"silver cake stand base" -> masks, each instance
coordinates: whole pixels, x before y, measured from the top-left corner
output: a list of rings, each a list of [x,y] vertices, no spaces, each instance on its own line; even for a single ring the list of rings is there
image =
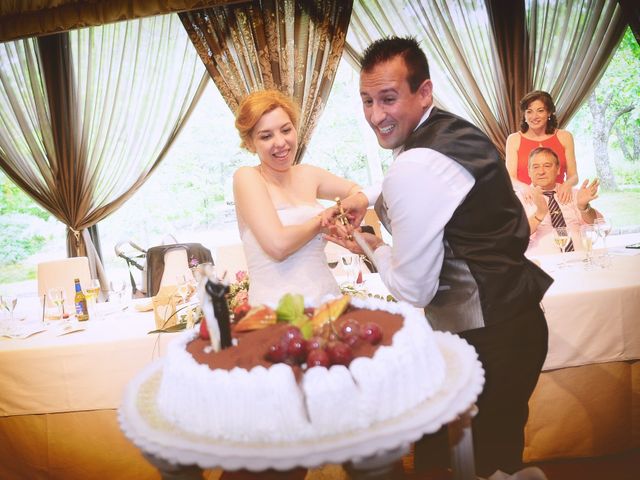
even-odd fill
[[[296,468],[314,468],[327,464],[344,464],[354,477],[364,479],[385,478],[393,464],[409,451],[410,444],[426,434],[435,432],[443,425],[456,425],[452,450],[455,480],[474,478],[473,451],[471,440],[470,413],[484,383],[484,372],[474,349],[459,337],[446,332],[435,332],[437,344],[444,357],[446,368],[446,379],[442,387],[436,394],[400,416],[374,425],[366,429],[338,436],[294,443],[274,443],[264,444],[231,442],[221,439],[191,434],[168,422],[159,411],[155,401],[162,374],[162,360],[148,365],[127,387],[118,415],[121,428],[126,435],[160,471],[164,479],[183,479],[200,478],[200,469],[248,470],[254,472],[272,469],[284,471]]]

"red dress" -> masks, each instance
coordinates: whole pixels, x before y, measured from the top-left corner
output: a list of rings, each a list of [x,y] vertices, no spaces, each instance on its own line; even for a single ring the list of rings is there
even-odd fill
[[[531,151],[538,147],[546,147],[551,149],[557,154],[560,164],[560,169],[556,181],[558,183],[563,183],[565,179],[566,167],[566,160],[565,151],[557,136],[557,131],[552,136],[542,141],[528,139],[520,133],[520,145],[517,152],[518,161],[517,170],[517,179],[526,184],[530,184],[531,180],[528,173],[528,157]]]

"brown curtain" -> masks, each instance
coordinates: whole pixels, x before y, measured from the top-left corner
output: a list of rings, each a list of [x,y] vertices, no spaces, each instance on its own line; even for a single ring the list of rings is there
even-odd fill
[[[276,88],[292,96],[300,107],[301,115],[298,134],[299,144],[296,161],[300,161],[327,100],[343,50],[351,13],[352,1],[331,0],[327,1],[277,0],[254,0],[245,4],[220,7],[182,13],[180,17],[188,34],[210,75],[231,110],[235,111],[242,98],[251,91],[266,88]]]
[[[101,263],[87,229],[121,206],[145,181],[161,161],[203,90],[208,77],[176,16],[164,16],[30,39],[0,44],[0,84],[0,166],[12,180],[39,204],[68,226],[67,245],[69,256],[88,255],[93,275],[106,281]]]
[[[118,21],[135,19],[145,17],[219,5],[242,2],[247,0],[146,0],[142,1],[118,0],[23,0],[19,1],[0,1],[0,42],[8,41],[35,36],[61,32],[84,27],[97,26]]]
[[[636,0],[618,0],[623,12],[624,17],[627,21],[631,29],[638,44],[640,44],[640,3]]]
[[[505,135],[505,140],[502,144],[506,143],[506,137],[512,132],[519,130],[520,122],[519,100],[531,90],[530,75],[532,64],[529,53],[529,38],[526,26],[526,8],[523,0],[486,0],[486,4],[493,36],[495,43],[499,65],[504,81],[504,94],[503,101],[498,105],[499,111],[498,116]],[[500,135],[496,140],[500,143]]]
[[[408,31],[422,41],[431,62],[435,101],[447,109],[466,117],[485,131],[503,155],[507,135],[516,130],[520,120],[519,101],[526,92],[535,89],[547,90],[554,96],[561,125],[565,125],[597,83],[623,33],[626,23],[615,0],[580,0],[561,2],[542,0],[527,2],[523,0],[468,0],[464,2],[451,2],[444,0],[400,0],[392,2],[380,2],[373,0],[357,0],[354,4],[353,21],[349,32],[347,52],[360,53],[366,44],[365,38],[373,39],[392,34],[406,35],[407,24],[414,23]],[[393,21],[398,18],[405,18],[401,25]]]

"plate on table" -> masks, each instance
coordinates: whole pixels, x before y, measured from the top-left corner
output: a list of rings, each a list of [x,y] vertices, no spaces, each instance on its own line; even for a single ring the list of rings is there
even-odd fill
[[[85,330],[84,326],[80,325],[79,323],[73,322],[65,322],[57,326],[52,330],[56,336],[61,336]]]
[[[2,336],[4,336],[13,339],[24,339],[41,332],[46,330],[45,326],[41,324],[25,324],[23,325],[15,325],[3,332]]]

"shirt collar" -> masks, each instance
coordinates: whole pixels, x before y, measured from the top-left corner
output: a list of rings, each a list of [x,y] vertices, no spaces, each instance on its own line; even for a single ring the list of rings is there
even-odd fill
[[[425,112],[416,126],[413,131],[414,131],[421,125],[422,125],[429,116],[434,106],[433,103]],[[404,145],[402,145],[392,150],[392,155],[394,159],[395,160],[399,154],[403,152],[404,150]]]

